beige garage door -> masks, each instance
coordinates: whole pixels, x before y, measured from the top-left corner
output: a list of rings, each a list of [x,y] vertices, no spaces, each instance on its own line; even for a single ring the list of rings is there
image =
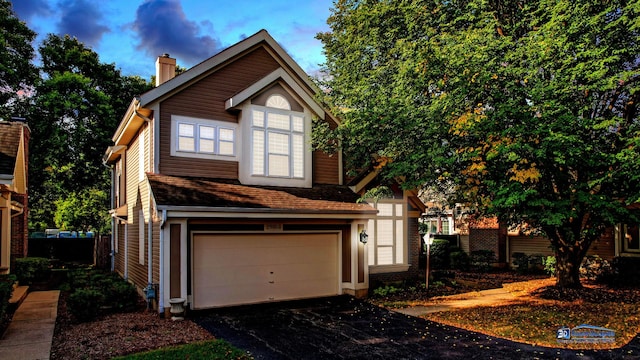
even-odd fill
[[[193,304],[196,309],[294,299],[335,295],[339,293],[338,266],[338,234],[334,233],[324,234],[194,234],[193,239]]]

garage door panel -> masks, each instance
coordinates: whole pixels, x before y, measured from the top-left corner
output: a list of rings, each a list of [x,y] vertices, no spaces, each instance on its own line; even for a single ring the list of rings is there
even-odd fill
[[[233,234],[227,235],[205,234],[196,234],[193,238],[193,300],[195,308],[202,308],[321,296],[335,295],[339,293],[338,233],[324,234]]]

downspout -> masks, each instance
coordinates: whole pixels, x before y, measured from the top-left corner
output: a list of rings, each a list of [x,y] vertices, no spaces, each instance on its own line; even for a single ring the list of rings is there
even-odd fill
[[[152,287],[153,281],[153,277],[152,270],[153,272],[152,255],[153,251],[152,246],[152,230],[153,226],[152,221],[152,216],[151,210],[152,212],[151,206],[148,211],[149,211],[149,217],[147,233],[148,241],[147,240],[148,246],[148,281],[148,285]]]
[[[159,278],[158,301],[158,312],[162,314],[164,311],[164,225],[166,221],[167,217],[167,210],[163,208],[162,212],[162,216],[160,224],[159,243]]]

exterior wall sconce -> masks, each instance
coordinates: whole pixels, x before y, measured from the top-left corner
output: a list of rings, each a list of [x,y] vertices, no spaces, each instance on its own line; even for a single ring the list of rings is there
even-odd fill
[[[359,233],[359,239],[361,243],[366,244],[368,241],[368,235],[364,229]]]

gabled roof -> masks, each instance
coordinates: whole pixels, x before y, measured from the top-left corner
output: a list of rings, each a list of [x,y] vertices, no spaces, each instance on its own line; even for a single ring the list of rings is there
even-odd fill
[[[148,179],[156,205],[160,209],[182,209],[194,211],[229,213],[252,213],[265,214],[269,213],[284,214],[294,213],[298,215],[311,214],[369,215],[374,216],[378,211],[366,203],[357,203],[359,196],[351,191],[348,187],[337,185],[318,185],[311,188],[299,188],[247,186],[235,181],[188,178],[147,173]]]
[[[0,184],[10,184],[13,182],[14,174],[16,167],[16,162],[20,145],[22,138],[24,123],[0,121]]]
[[[304,71],[287,53],[264,29],[251,36],[223,50],[217,54],[198,64],[176,77],[147,92],[140,96],[140,105],[144,107],[164,97],[190,83],[194,80],[201,78],[220,66],[239,55],[261,44],[265,44],[276,55],[275,57],[281,62],[283,67],[292,72],[301,82],[301,86],[306,87],[305,91],[313,96],[315,92],[315,86]]]

